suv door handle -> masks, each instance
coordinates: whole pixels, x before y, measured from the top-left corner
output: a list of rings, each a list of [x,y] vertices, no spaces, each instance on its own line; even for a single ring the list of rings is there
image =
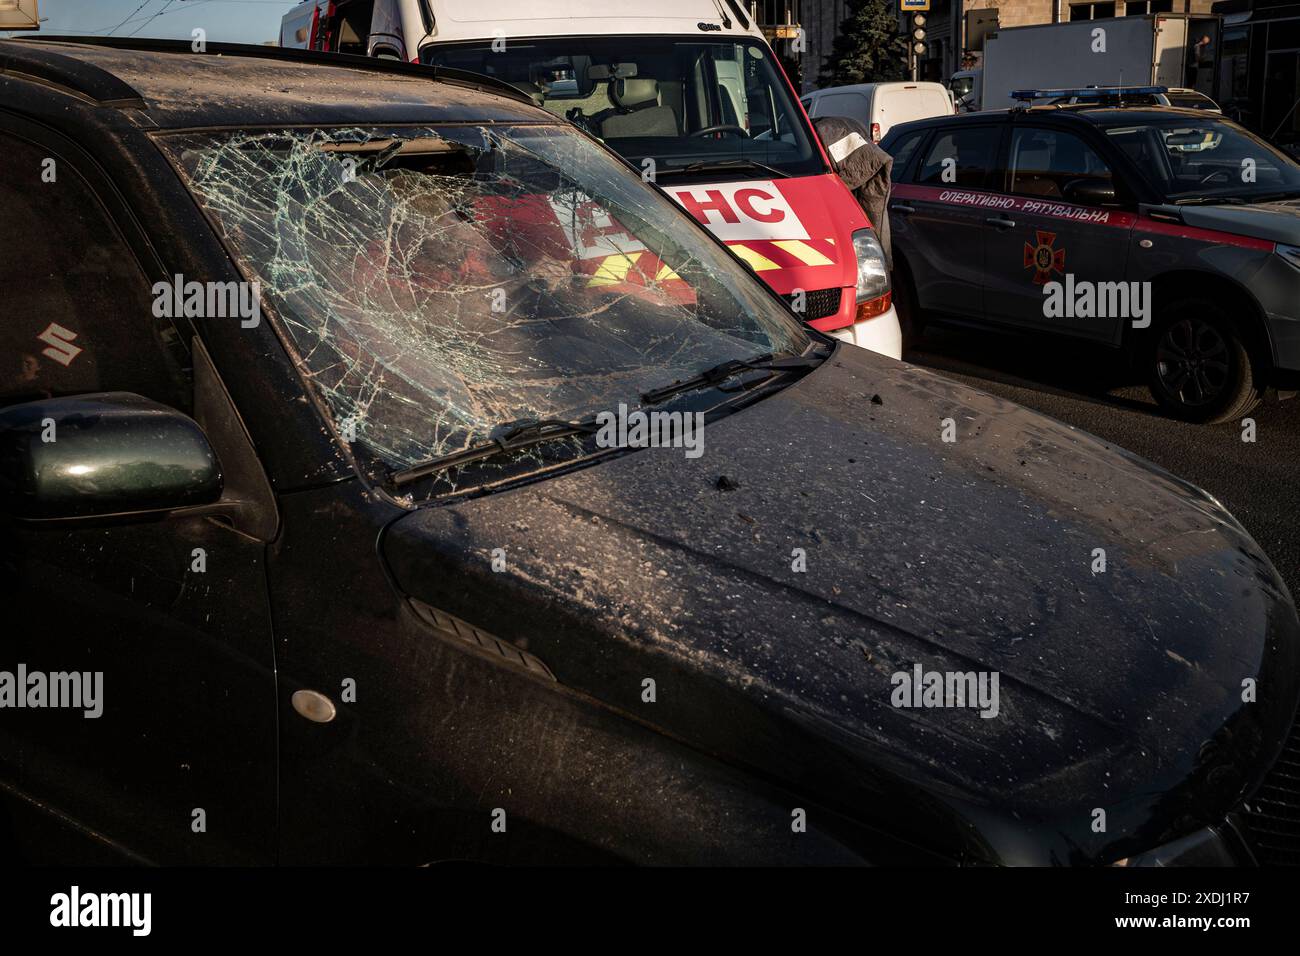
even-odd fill
[[[915,212],[915,207],[902,203],[896,203],[890,206],[890,210],[902,214],[910,214]]]
[[[998,216],[985,218],[985,223],[996,227],[1003,230],[1013,228],[1016,221]]]

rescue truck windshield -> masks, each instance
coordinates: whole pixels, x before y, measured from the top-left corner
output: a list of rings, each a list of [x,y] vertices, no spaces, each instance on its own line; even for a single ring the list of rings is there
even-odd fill
[[[540,105],[596,136],[633,163],[657,176],[721,170],[718,164],[729,164],[738,175],[763,166],[789,176],[817,175],[828,171],[770,50],[756,39],[719,39],[711,41],[682,36],[640,37],[570,36],[544,39],[509,40],[494,47],[494,41],[432,44],[421,50],[426,62],[495,76],[529,93]]]
[[[1152,119],[1146,114],[1140,124],[1117,124],[1104,129],[1111,142],[1130,157],[1134,164],[1169,202],[1251,202],[1300,195],[1300,166],[1252,134],[1231,122],[1204,115],[1178,114]]]
[[[221,231],[247,275],[255,282],[343,435],[354,422],[357,445],[390,470],[445,456],[494,439],[500,422],[577,418],[638,401],[642,393],[730,360],[805,352],[812,340],[781,303],[703,231],[684,224],[679,209],[585,137],[561,124],[551,126],[249,131],[164,136],[164,142],[190,190]]]

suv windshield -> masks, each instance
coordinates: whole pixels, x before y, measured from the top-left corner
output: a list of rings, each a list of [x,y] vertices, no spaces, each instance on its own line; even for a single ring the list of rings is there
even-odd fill
[[[542,106],[598,137],[637,166],[664,173],[696,163],[757,162],[793,176],[824,173],[824,164],[770,49],[756,40],[703,40],[668,36],[644,38],[569,37],[531,40],[509,40],[501,51],[493,51],[491,39],[473,44],[432,44],[420,51],[426,62],[496,76],[531,94]]]
[[[624,403],[636,405],[640,394],[731,359],[804,351],[812,342],[797,321],[739,263],[668,201],[592,142],[565,126],[458,127],[432,129],[247,131],[162,137],[191,192],[215,222],[249,279],[260,283],[262,297],[344,436],[396,469],[484,442],[504,422],[527,419],[573,419]]]
[[[1117,146],[1170,202],[1191,198],[1237,198],[1247,201],[1259,197],[1300,192],[1300,166],[1252,134],[1228,121],[1208,116],[1191,118],[1184,115],[1139,125],[1110,127],[1104,130],[1112,143]]]

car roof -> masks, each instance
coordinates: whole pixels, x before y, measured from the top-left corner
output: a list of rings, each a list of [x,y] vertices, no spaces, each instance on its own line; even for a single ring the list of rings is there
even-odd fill
[[[387,60],[256,45],[209,43],[203,53],[193,52],[189,41],[79,37],[45,37],[0,40],[0,80],[27,80],[43,89],[62,92],[84,104],[142,111],[155,129],[277,124],[322,125],[467,121],[490,122],[561,122],[553,115],[533,105],[524,93],[490,77]],[[6,109],[39,113],[40,107],[7,98]]]
[[[916,81],[885,81],[844,85],[822,88],[804,96],[844,92],[866,92],[886,88],[906,88],[937,87],[941,89],[946,89],[942,84],[931,81]]]
[[[435,22],[438,42],[490,40],[497,36],[514,38],[599,37],[664,35],[718,41],[763,40],[763,31],[751,16],[750,4],[733,0],[660,0],[649,5],[641,0],[567,0],[562,4],[491,3],[480,0],[433,0],[428,5]]]
[[[1035,107],[1022,112],[1037,114],[1044,113],[1074,116],[1098,126],[1121,125],[1128,126],[1155,123],[1178,116],[1193,117],[1202,122],[1206,117],[1206,110],[1157,105],[1128,106],[1124,107],[1107,104],[1077,103]]]
[[[894,136],[897,131],[905,132],[928,127],[986,123],[993,119],[1002,120],[1012,113],[1017,117],[1048,118],[1103,127],[1114,125],[1132,126],[1159,122],[1173,117],[1184,116],[1204,123],[1207,117],[1206,110],[1177,107],[1157,106],[1123,107],[1082,103],[1074,104],[1042,105],[929,117],[893,126],[887,138]]]

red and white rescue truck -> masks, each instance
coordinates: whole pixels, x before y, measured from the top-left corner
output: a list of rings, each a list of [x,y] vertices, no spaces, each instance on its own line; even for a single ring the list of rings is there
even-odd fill
[[[491,75],[524,90],[541,106],[579,125],[624,157],[730,247],[810,325],[837,338],[898,358],[902,339],[882,249],[861,208],[837,176],[777,58],[743,4],[734,0],[660,0],[652,5],[609,0],[306,0],[283,17],[281,45],[389,57]],[[595,266],[604,273],[627,271],[627,256],[617,252]]]

